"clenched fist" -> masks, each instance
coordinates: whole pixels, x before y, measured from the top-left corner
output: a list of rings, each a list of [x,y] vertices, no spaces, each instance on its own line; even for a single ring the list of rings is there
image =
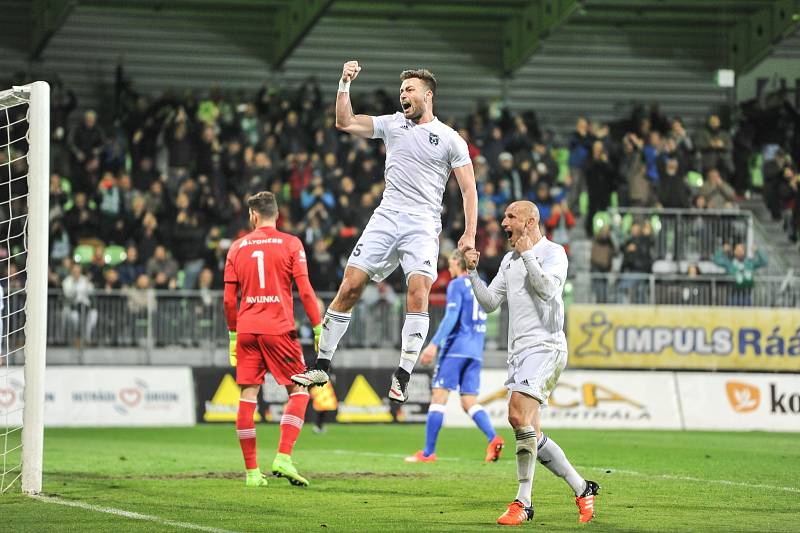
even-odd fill
[[[359,65],[358,61],[351,60],[344,63],[342,75],[341,80],[346,83],[348,83],[354,80],[360,72],[361,68]]]
[[[465,232],[459,240],[458,245],[458,249],[463,255],[467,251],[475,247],[475,235]]]
[[[466,265],[468,270],[475,270],[477,266],[479,259],[481,253],[474,249],[468,249],[464,254]]]

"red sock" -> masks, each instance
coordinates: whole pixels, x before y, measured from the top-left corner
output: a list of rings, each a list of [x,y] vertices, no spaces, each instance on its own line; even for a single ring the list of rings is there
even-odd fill
[[[291,455],[293,447],[298,437],[303,426],[305,413],[309,400],[309,394],[306,392],[298,392],[289,395],[289,399],[285,407],[284,413],[281,419],[280,428],[280,440],[277,452]]]
[[[256,432],[254,422],[254,413],[257,406],[257,401],[252,401],[240,399],[236,425],[237,432],[245,463],[246,469],[253,469],[257,468],[256,439]]]

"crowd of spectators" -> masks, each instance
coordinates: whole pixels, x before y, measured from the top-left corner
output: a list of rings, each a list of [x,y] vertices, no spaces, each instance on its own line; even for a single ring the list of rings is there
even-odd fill
[[[73,290],[85,285],[96,291],[129,288],[184,289],[221,288],[224,257],[231,242],[248,231],[247,194],[271,189],[280,201],[279,229],[298,235],[305,244],[312,283],[319,292],[336,290],[349,254],[383,192],[384,144],[339,133],[334,126],[333,94],[324,94],[313,79],[293,89],[266,84],[254,93],[228,94],[213,90],[206,94],[166,92],[156,99],[137,94],[121,83],[112,116],[99,116],[90,109],[77,114],[78,103],[71,90],[53,83],[50,196],[50,286]],[[630,117],[606,125],[579,116],[568,139],[541,128],[534,112],[515,113],[480,104],[462,120],[439,117],[463,135],[473,161],[479,194],[479,227],[476,241],[485,273],[493,276],[505,251],[506,238],[499,224],[506,204],[513,199],[528,198],[539,206],[544,233],[568,249],[570,230],[579,222],[593,242],[591,266],[594,271],[609,272],[615,256],[622,255],[622,271],[651,272],[653,229],[646,218],[636,219],[622,242],[614,241],[606,230],[595,231],[594,216],[613,205],[652,208],[732,209],[750,186],[734,152],[735,140],[717,115],[710,115],[706,124],[691,135],[680,118],[665,116],[656,105],[636,108]],[[779,149],[765,160],[765,198],[774,216],[787,218],[786,228],[797,237],[798,197],[796,170],[787,154]],[[462,199],[455,179],[448,182],[444,196],[442,251],[451,250],[463,230]],[[398,103],[381,90],[372,94],[354,95],[355,107],[363,114],[395,113]],[[124,246],[127,259],[114,266],[106,265],[105,246]],[[96,251],[90,261],[73,264],[77,245],[89,245]],[[436,287],[441,293],[448,279],[445,260]],[[388,281],[402,291],[400,273]],[[688,179],[691,173],[702,176],[702,183]],[[13,255],[13,244],[0,254]],[[0,164],[8,156],[0,151]],[[581,192],[589,200],[582,206]]]

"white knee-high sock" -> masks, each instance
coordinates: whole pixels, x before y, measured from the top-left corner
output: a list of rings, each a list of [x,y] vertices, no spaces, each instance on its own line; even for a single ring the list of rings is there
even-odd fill
[[[519,484],[518,491],[516,499],[523,503],[527,507],[531,507],[531,499],[535,464],[537,455],[536,438],[535,429],[531,426],[527,426],[515,429],[516,445],[516,452],[517,472]]]
[[[576,496],[580,496],[584,492],[586,485],[584,478],[578,474],[567,458],[565,454],[558,444],[542,433],[542,438],[538,441],[538,459],[540,463],[557,476],[562,478],[569,484]]]
[[[404,324],[402,330],[402,346],[399,367],[411,374],[427,337],[429,326],[429,316],[427,312],[407,312]]]
[[[342,337],[347,330],[351,317],[351,313],[347,313],[339,312],[328,309],[325,314],[322,324],[322,330],[320,338],[319,347],[318,359],[324,359],[331,360],[335,352]]]

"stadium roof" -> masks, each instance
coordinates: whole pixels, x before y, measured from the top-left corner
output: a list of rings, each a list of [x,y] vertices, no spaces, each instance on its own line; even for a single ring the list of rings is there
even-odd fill
[[[497,47],[496,71],[503,76],[510,75],[530,58],[542,42],[564,22],[598,24],[620,27],[631,26],[663,29],[672,27],[703,26],[718,34],[722,43],[720,62],[741,73],[752,67],[770,51],[772,46],[795,29],[800,21],[800,0],[484,0],[480,2],[469,0],[274,0],[128,0],[123,3],[115,0],[33,0],[31,4],[33,26],[30,50],[33,57],[39,54],[76,4],[147,10],[178,9],[222,19],[229,13],[249,13],[265,22],[264,41],[249,45],[268,51],[270,63],[276,68],[284,62],[321,16],[372,19],[404,19],[451,29],[462,27],[464,31],[475,31],[476,25],[486,30],[475,38],[488,39]],[[660,33],[652,38],[662,40],[670,38],[668,33]],[[679,49],[683,44],[677,39],[672,45]]]

